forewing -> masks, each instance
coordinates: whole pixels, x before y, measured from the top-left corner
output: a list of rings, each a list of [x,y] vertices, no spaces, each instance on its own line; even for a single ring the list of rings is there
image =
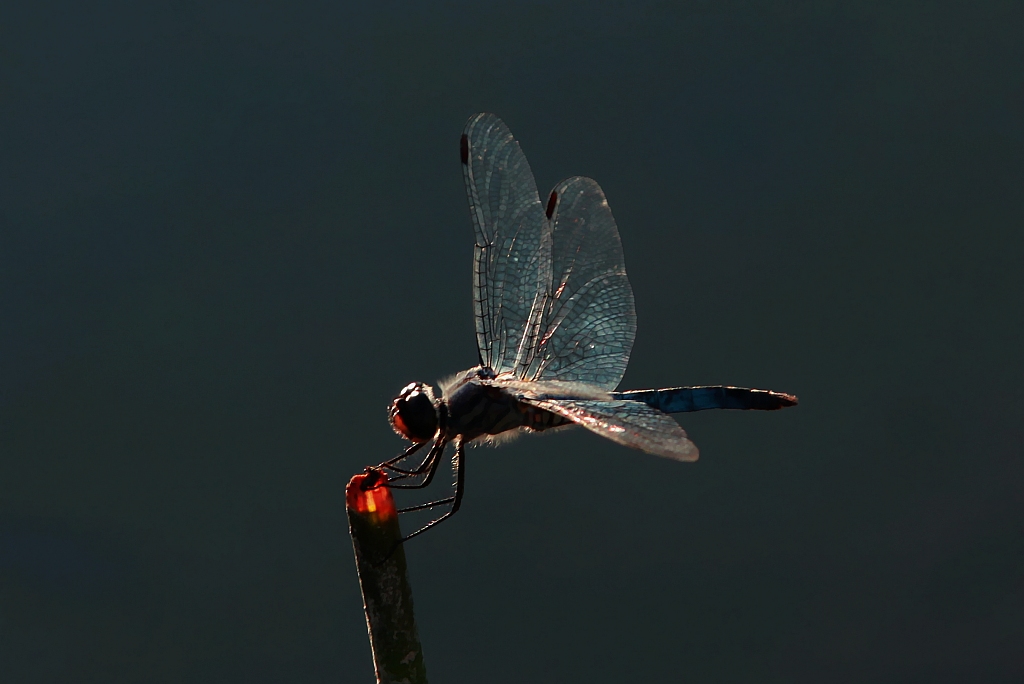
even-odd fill
[[[552,224],[552,275],[549,295],[528,372],[523,375],[528,378],[587,382],[609,390],[616,388],[624,374],[636,333],[636,316],[633,294],[626,274],[622,248],[616,225],[603,191],[595,180],[574,176],[557,185],[548,200],[546,210]]]
[[[625,400],[561,399],[533,399],[525,398],[525,402],[564,417],[603,437],[624,445],[656,455],[683,461],[696,461],[699,454],[697,447],[690,441],[681,426],[669,416],[643,403]]]
[[[519,145],[505,124],[495,114],[476,114],[467,122],[461,142],[461,159],[476,238],[474,253],[474,308],[477,342],[481,363],[500,373],[515,370],[521,353],[536,347],[536,338],[550,285],[551,231],[539,199],[533,174]]]

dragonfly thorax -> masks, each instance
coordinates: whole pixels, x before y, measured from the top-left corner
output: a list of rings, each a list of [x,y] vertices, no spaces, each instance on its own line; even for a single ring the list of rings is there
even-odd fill
[[[429,385],[417,382],[408,384],[393,401],[389,409],[389,420],[393,429],[402,436],[414,442],[425,442],[433,438],[437,431],[439,422],[439,406]]]

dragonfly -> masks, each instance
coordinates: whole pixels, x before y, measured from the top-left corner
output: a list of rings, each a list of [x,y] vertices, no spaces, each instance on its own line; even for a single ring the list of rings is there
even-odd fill
[[[479,363],[435,388],[418,381],[405,386],[389,406],[388,415],[393,430],[412,444],[398,456],[369,469],[376,477],[372,482],[398,488],[428,487],[449,444],[453,444],[454,493],[448,497],[399,510],[405,512],[447,505],[445,512],[402,540],[419,535],[457,513],[463,500],[466,444],[496,441],[521,432],[539,432],[576,425],[629,448],[679,461],[696,461],[699,452],[682,427],[668,414],[713,409],[774,410],[797,405],[797,396],[774,391],[728,386],[695,386],[618,391],[636,335],[636,312],[616,223],[600,185],[590,178],[575,176],[559,182],[542,202],[523,150],[503,121],[494,114],[480,113],[470,118],[460,139],[460,157],[475,235],[473,263],[473,306]],[[412,467],[407,459],[429,444],[425,458]]]

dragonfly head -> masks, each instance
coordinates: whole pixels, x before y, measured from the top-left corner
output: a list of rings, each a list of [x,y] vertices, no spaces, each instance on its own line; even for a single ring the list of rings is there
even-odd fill
[[[389,420],[393,429],[402,436],[414,442],[425,442],[433,438],[438,429],[439,419],[439,408],[430,385],[416,382],[407,385],[393,401],[389,409]]]

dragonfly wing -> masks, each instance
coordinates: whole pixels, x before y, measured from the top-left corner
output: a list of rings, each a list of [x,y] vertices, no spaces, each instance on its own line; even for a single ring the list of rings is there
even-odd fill
[[[476,333],[480,362],[499,373],[516,370],[521,354],[534,346],[551,280],[551,230],[539,199],[533,174],[519,145],[505,124],[495,114],[476,114],[467,122],[461,141],[461,160],[475,234],[473,290]]]
[[[522,376],[527,378],[587,382],[608,390],[616,388],[624,373],[636,333],[636,315],[632,290],[626,275],[623,253],[616,225],[604,194],[597,182],[589,178],[573,177],[559,183],[549,197],[545,212],[552,225],[551,270],[550,293],[528,368]]]
[[[697,447],[690,441],[682,427],[667,415],[643,403],[633,401],[612,399],[536,398],[524,397],[522,401],[564,417],[601,436],[623,445],[656,455],[683,461],[696,461],[699,454]]]
[[[519,400],[523,400],[533,403],[542,400],[550,400],[554,399],[612,401],[618,398],[615,394],[589,383],[569,381],[547,380],[534,381],[530,380],[523,380],[506,374],[492,379],[481,380],[482,384],[494,386],[512,394]]]

